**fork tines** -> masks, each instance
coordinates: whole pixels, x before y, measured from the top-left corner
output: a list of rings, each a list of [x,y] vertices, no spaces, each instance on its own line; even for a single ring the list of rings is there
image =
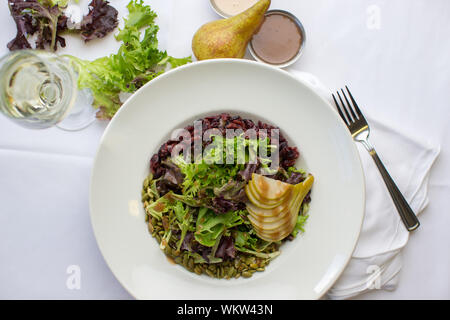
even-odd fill
[[[334,94],[332,94],[335,103],[338,111],[341,117],[345,123],[349,126],[353,123],[359,120],[365,120],[355,100],[352,95],[347,86],[345,86],[349,97],[350,97],[351,103],[347,97],[347,95],[343,89],[341,89],[342,95],[345,98],[343,100],[338,90],[336,93],[341,104],[339,104]],[[344,102],[345,99],[345,103]]]

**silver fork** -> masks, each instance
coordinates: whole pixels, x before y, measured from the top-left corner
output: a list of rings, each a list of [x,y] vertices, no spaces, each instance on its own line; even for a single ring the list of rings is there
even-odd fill
[[[341,90],[344,100],[343,100],[339,91],[336,92],[340,102],[339,104],[334,94],[332,95],[338,111],[342,119],[347,126],[354,140],[363,144],[370,154],[378,168],[387,187],[399,214],[404,224],[408,231],[412,231],[418,228],[420,224],[416,216],[389,174],[373,147],[368,140],[370,132],[369,126],[347,86],[345,86],[351,102],[351,104],[345,92],[342,88]]]

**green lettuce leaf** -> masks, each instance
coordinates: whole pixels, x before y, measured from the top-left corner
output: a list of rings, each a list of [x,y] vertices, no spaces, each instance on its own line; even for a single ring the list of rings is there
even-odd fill
[[[190,211],[188,206],[185,207],[183,203],[179,201],[177,201],[175,206],[174,207],[174,211],[176,218],[178,222],[178,225],[181,231],[181,236],[179,241],[177,245],[177,250],[179,251],[187,233],[190,230],[192,221],[193,221],[193,217],[191,211]]]
[[[159,28],[155,23],[156,14],[149,6],[144,4],[142,0],[132,0],[127,6],[129,14],[125,21],[124,28],[120,30],[116,37],[122,43],[117,53],[91,61],[86,61],[70,56],[71,60],[79,75],[78,84],[80,89],[87,88],[91,89],[94,99],[93,107],[100,109],[96,116],[101,119],[111,119],[123,103],[120,98],[121,93],[133,93],[145,84],[161,74],[169,67],[174,68],[191,61],[191,57],[181,58],[173,58],[164,51],[158,49],[157,33]],[[145,28],[142,35],[141,28]]]
[[[309,217],[310,216],[306,214],[309,208],[309,204],[305,203],[304,203],[300,212],[302,213],[298,215],[298,216],[296,224],[291,234],[295,237],[299,234],[297,233],[303,233],[305,232],[304,227]]]
[[[127,6],[128,12],[129,12],[128,16],[124,20],[125,24],[124,25],[124,29],[119,30],[119,34],[116,35],[116,40],[120,41],[124,39],[124,35],[131,29],[135,28],[140,29],[146,26],[154,26],[154,21],[157,16],[155,12],[151,10],[151,8],[143,3],[143,0],[138,1],[136,0],[130,2]]]
[[[257,244],[258,239],[250,235],[249,232],[240,231],[236,231],[235,234],[235,245],[241,247],[247,247],[255,249]]]
[[[227,213],[223,214],[216,214],[213,210],[206,208],[201,208],[199,211],[196,224],[196,231],[194,234],[195,239],[201,244],[205,246],[212,247],[215,245],[217,240],[222,234],[226,229],[234,227],[243,223],[243,220],[241,216],[242,212],[240,211],[231,211]]]
[[[223,187],[231,181],[235,181],[238,175],[245,167],[244,163],[248,163],[252,156],[257,154],[257,149],[262,145],[267,146],[269,154],[274,146],[267,145],[268,139],[264,139],[248,140],[242,135],[231,138],[224,138],[221,136],[211,136],[212,141],[207,150],[205,150],[201,161],[186,162],[181,155],[175,161],[184,176],[183,185],[183,195],[194,198],[200,195],[212,198]],[[231,164],[227,164],[227,147],[233,149],[233,153],[234,159]],[[239,153],[245,158],[237,160]],[[263,167],[268,165],[262,163]],[[244,152],[240,152],[241,147]]]
[[[256,251],[241,247],[237,247],[236,245],[236,249],[239,251],[256,256],[257,257],[265,259],[272,259],[276,257],[280,254],[280,251],[276,251],[272,253],[265,253]]]
[[[62,8],[63,8],[67,7],[69,0],[37,0],[42,4],[51,7],[57,5]],[[78,0],[76,1],[78,4]]]

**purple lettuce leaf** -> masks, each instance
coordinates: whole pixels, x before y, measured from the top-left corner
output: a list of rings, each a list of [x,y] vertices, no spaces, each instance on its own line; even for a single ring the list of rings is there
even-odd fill
[[[8,5],[12,16],[16,24],[17,30],[16,37],[8,43],[7,47],[11,50],[30,49],[31,46],[26,37],[37,33],[36,47],[43,50],[47,46],[56,51],[58,44],[63,47],[65,46],[65,40],[57,33],[64,30],[66,25],[64,22],[68,18],[64,18],[63,9],[56,5],[52,7],[43,4],[36,0],[8,0]]]
[[[115,29],[118,25],[118,11],[114,7],[110,6],[108,1],[102,0],[92,0],[88,7],[90,7],[89,12],[83,19],[81,23],[81,35],[83,39],[87,42],[97,38],[102,38]]]
[[[216,252],[215,257],[224,259],[225,260],[227,258],[234,259],[236,254],[236,248],[235,248],[233,239],[234,238],[225,236],[221,238],[220,243],[218,247]]]
[[[57,4],[52,6],[52,2],[42,2],[38,0],[8,0],[8,5],[12,16],[15,22],[17,30],[16,37],[9,42],[7,46],[9,50],[31,49],[32,47],[28,39],[29,36],[37,34],[35,45],[37,49],[44,49],[49,48],[55,52],[59,46],[66,47],[66,42],[61,33],[68,30],[68,18],[64,13],[64,8]],[[89,13],[82,20],[80,28],[72,31],[80,32],[82,37],[86,42],[96,38],[102,38],[117,27],[118,23],[118,11],[107,3],[109,1],[101,0],[91,0]]]
[[[299,183],[305,180],[305,178],[303,174],[299,172],[292,172],[290,176],[290,177],[285,180],[286,183],[292,184],[294,185]]]
[[[251,180],[252,176],[252,174],[256,172],[259,166],[259,162],[258,164],[246,164],[244,170],[240,171],[239,174],[241,176],[243,180],[247,182]]]
[[[246,181],[240,181],[230,180],[230,181],[221,187],[220,188],[216,188],[214,189],[214,193],[217,197],[221,197],[227,200],[232,200],[236,202],[245,202],[247,199],[245,192]]]
[[[228,212],[231,211],[243,210],[245,207],[245,203],[231,200],[228,200],[222,197],[214,197],[212,201],[212,208],[216,214],[223,214]]]

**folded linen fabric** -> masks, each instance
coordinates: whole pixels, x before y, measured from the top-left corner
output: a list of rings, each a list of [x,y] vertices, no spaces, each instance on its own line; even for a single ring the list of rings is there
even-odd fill
[[[387,189],[377,168],[366,149],[361,145],[357,143],[365,175],[366,195],[365,216],[360,236],[355,250],[349,263],[341,276],[327,294],[329,299],[347,299],[374,289],[394,290],[398,282],[398,274],[402,267],[401,250],[408,243],[409,233],[404,226],[398,214]],[[404,133],[398,128],[393,128],[373,118],[367,112],[363,111],[371,129],[371,141],[392,177],[415,213],[419,214],[428,205],[428,179],[431,168],[439,153],[440,148],[418,137],[412,137]],[[297,77],[311,86],[321,95],[331,103],[331,92],[323,86],[319,80],[311,74],[297,71],[290,71]]]

